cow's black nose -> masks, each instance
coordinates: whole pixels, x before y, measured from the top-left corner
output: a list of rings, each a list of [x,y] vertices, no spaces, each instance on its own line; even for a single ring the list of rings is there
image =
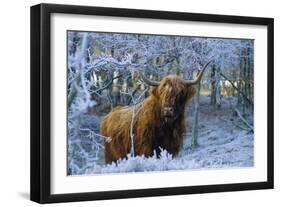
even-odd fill
[[[172,113],[173,113],[173,108],[172,107],[168,107],[168,111]]]

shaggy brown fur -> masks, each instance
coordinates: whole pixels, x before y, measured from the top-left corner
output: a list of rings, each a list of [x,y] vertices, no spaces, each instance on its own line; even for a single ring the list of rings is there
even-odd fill
[[[147,157],[152,155],[154,150],[155,150],[159,156],[160,148],[165,149],[174,156],[179,152],[183,142],[183,135],[186,128],[185,123],[185,104],[191,99],[195,93],[194,87],[186,85],[180,77],[173,75],[169,75],[163,79],[158,87],[152,87],[150,94],[144,101],[136,106],[135,111],[138,111],[133,128],[134,138],[134,149],[135,155],[144,155]],[[133,112],[133,107],[125,106],[127,107],[116,107],[103,119],[100,130],[102,135],[113,138],[110,142],[105,142],[105,159],[106,163],[110,163],[126,156],[130,152],[131,148],[130,126]]]

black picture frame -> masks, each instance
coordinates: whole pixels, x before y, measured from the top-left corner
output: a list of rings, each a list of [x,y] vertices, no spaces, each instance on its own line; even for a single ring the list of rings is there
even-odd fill
[[[31,144],[30,160],[31,162],[30,187],[30,199],[35,202],[44,203],[79,201],[110,199],[157,196],[203,193],[265,189],[272,189],[274,186],[274,150],[273,144],[274,122],[274,81],[273,60],[274,54],[274,19],[268,18],[205,14],[144,10],[80,6],[47,4],[40,4],[31,7],[31,35],[30,39],[31,45],[31,55],[30,59],[31,65]],[[51,168],[50,157],[51,142],[50,144],[51,116],[51,92],[50,49],[50,36],[51,28],[50,15],[53,13],[59,13],[123,17],[146,18],[156,19],[175,20],[214,23],[228,23],[237,24],[260,25],[267,26],[267,61],[267,73],[268,77],[267,92],[268,93],[267,102],[268,106],[267,111],[268,115],[267,120],[267,181],[263,182],[256,182],[229,184],[194,186],[128,190],[99,192],[93,192],[66,194],[51,194],[50,172]]]

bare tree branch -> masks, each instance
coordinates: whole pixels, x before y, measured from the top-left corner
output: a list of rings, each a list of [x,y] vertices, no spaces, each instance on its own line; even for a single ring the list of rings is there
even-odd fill
[[[254,130],[253,126],[249,124],[246,120],[246,118],[245,120],[241,114],[238,109],[235,109],[235,111],[239,117],[247,127],[251,129],[251,131],[255,131]]]
[[[235,126],[243,130],[249,131],[249,129],[241,126],[233,122],[228,120],[221,117],[218,118],[232,126],[234,125]]]
[[[106,89],[110,87],[114,80],[119,78],[123,76],[124,74],[123,73],[114,77],[106,84],[104,84],[106,85],[94,91],[97,93],[99,93]]]

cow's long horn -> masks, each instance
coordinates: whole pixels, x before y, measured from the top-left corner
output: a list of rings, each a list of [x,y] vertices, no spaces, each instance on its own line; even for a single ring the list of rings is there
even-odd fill
[[[144,74],[141,74],[143,81],[147,84],[151,86],[157,86],[161,83],[160,82],[148,79]]]
[[[210,61],[204,65],[197,76],[197,78],[193,80],[185,80],[185,84],[189,86],[191,85],[198,84],[196,83],[200,82],[201,79],[205,70],[211,61]]]

